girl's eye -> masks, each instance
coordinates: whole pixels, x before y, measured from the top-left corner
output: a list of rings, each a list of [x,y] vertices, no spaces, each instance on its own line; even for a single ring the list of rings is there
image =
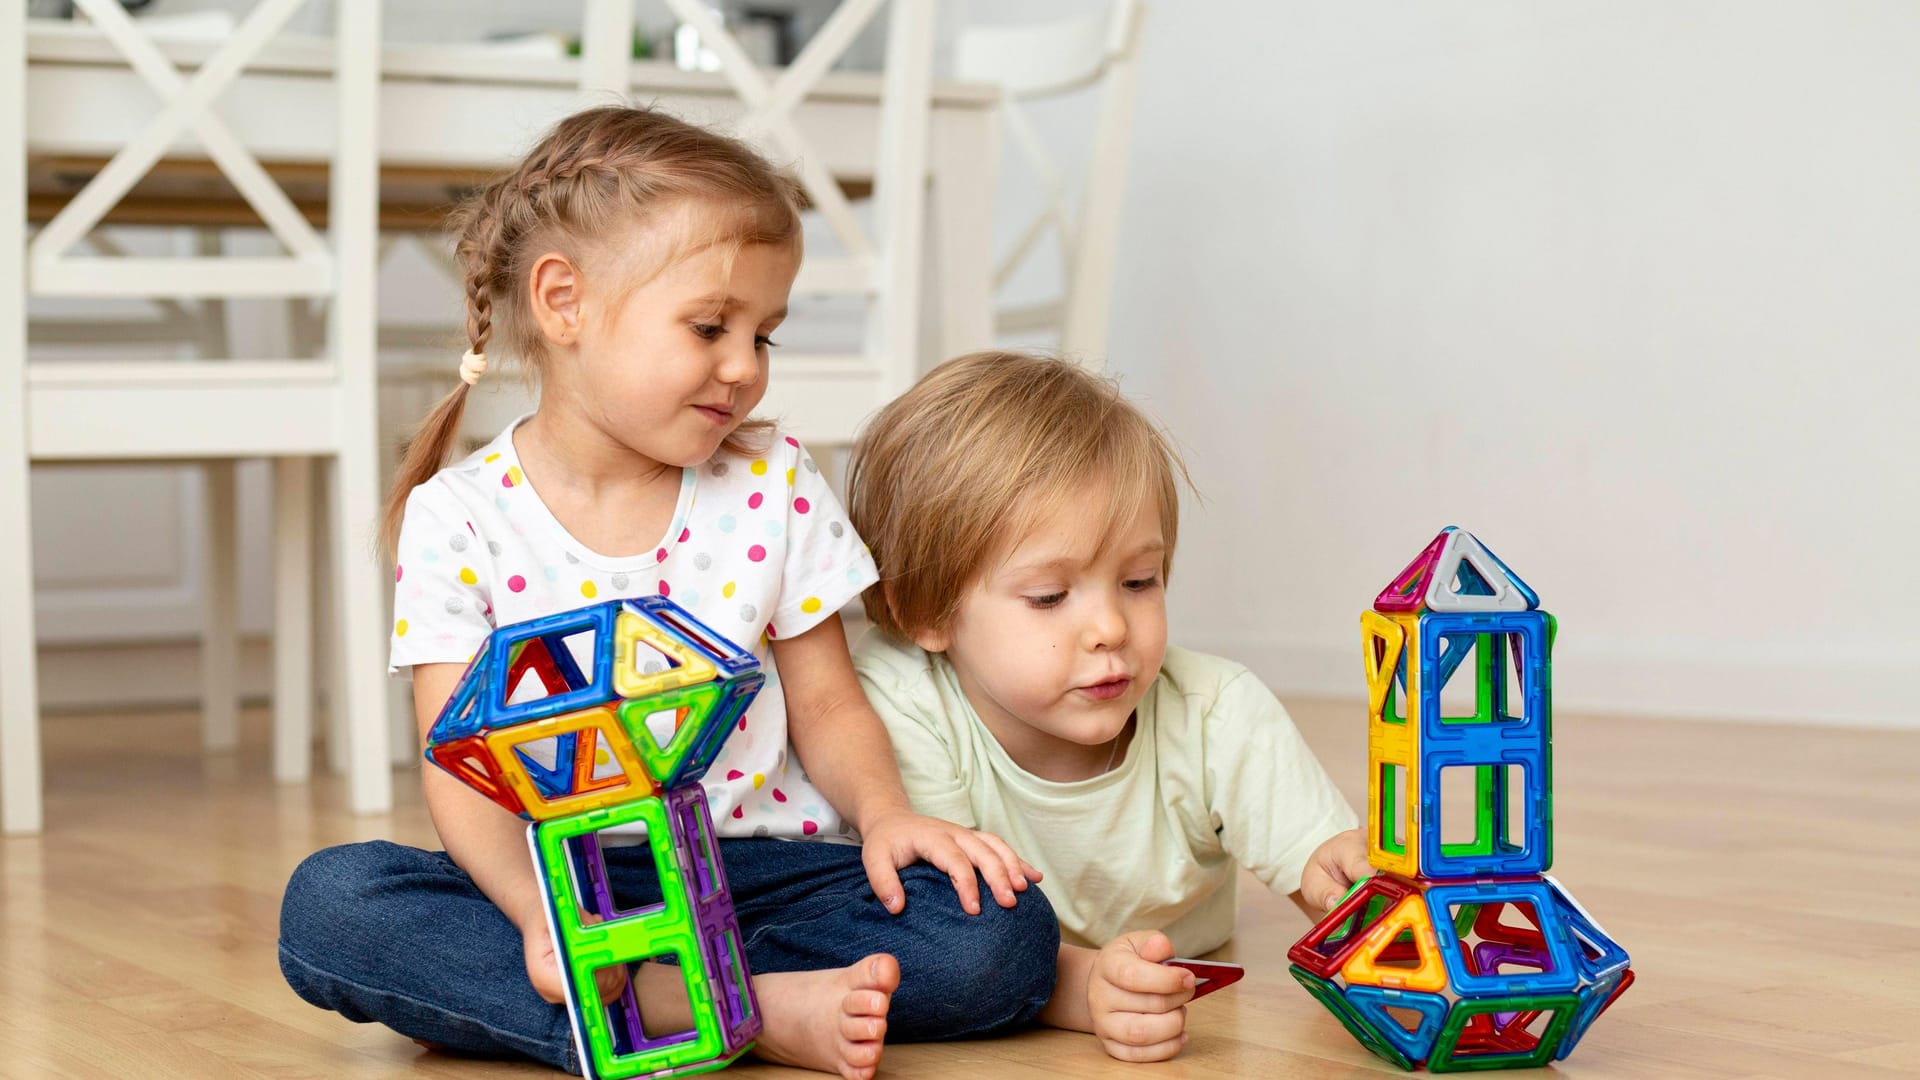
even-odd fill
[[[779,344],[766,335],[760,335],[755,338],[756,348],[778,348]]]
[[[1154,587],[1158,584],[1158,575],[1154,575],[1143,578],[1133,579],[1123,582],[1124,587],[1132,591],[1138,592],[1145,591]]]
[[[1029,607],[1040,609],[1054,608],[1065,599],[1066,593],[1062,591],[1041,596],[1030,596],[1024,598]]]
[[[691,328],[695,334],[705,340],[714,340],[725,332],[724,327],[718,324],[710,324],[694,323]]]

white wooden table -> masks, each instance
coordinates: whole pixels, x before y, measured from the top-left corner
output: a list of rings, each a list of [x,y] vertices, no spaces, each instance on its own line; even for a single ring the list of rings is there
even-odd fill
[[[382,48],[379,146],[382,169],[445,170],[461,175],[510,165],[554,120],[596,99],[581,93],[579,60],[520,56],[485,45],[399,45]],[[992,343],[992,202],[998,162],[997,88],[988,84],[937,82],[933,90],[929,162],[932,270],[927,362]],[[30,156],[108,157],[121,147],[159,108],[153,96],[113,48],[89,27],[53,20],[28,20],[27,140]],[[296,165],[326,160],[332,132],[331,43],[290,37],[269,45],[220,100],[219,111],[238,139],[266,164]],[[838,72],[824,77],[795,115],[834,176],[857,185],[873,176],[880,76]],[[740,102],[720,73],[686,71],[661,61],[637,61],[628,67],[631,97],[723,128],[740,113]],[[218,48],[212,41],[161,41],[162,52],[178,66],[194,66]],[[205,157],[189,138],[176,149],[186,159]]]

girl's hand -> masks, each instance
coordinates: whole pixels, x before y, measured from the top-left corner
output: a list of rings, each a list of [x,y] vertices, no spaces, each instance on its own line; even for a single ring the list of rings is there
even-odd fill
[[[1302,874],[1300,894],[1307,902],[1317,904],[1322,911],[1331,910],[1353,884],[1371,875],[1373,870],[1369,863],[1365,830],[1357,829],[1340,833],[1328,839],[1312,853]]]
[[[530,983],[542,999],[553,1004],[564,1004],[566,1000],[565,974],[562,969],[555,944],[545,921],[539,920],[523,931],[524,958]],[[628,970],[624,964],[602,968],[595,972],[595,979],[603,1002],[612,1000],[623,992],[628,981]],[[588,922],[600,921],[592,916],[585,916]]]
[[[1109,1055],[1119,1060],[1140,1062],[1165,1060],[1176,1056],[1187,1043],[1185,1004],[1192,999],[1196,978],[1189,970],[1161,964],[1175,954],[1170,940],[1160,931],[1134,931],[1113,940],[1099,951],[1088,982],[1087,999],[1093,1032]]]
[[[1005,909],[1016,906],[1016,894],[1042,878],[1042,873],[1017,856],[1000,837],[903,809],[885,813],[863,831],[863,861],[873,890],[889,913],[900,914],[906,902],[897,870],[922,859],[948,873],[965,912],[978,915],[981,910],[975,870],[987,881],[997,903]]]
[[[564,976],[561,969],[555,944],[546,925],[542,920],[523,932],[524,957],[528,976],[533,987],[542,999],[553,1004],[562,1004],[565,1000]]]

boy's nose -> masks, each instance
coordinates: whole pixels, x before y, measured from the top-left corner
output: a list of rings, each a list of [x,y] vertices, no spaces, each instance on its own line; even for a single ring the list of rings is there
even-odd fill
[[[1091,612],[1085,629],[1089,646],[1094,649],[1113,649],[1125,644],[1128,634],[1127,621],[1119,605],[1111,598],[1104,598]]]

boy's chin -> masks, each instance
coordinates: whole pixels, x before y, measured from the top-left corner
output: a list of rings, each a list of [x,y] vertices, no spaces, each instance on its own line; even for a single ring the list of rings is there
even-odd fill
[[[1133,711],[1133,707],[1121,700],[1101,704],[1096,710],[1082,707],[1071,721],[1055,727],[1052,733],[1058,738],[1084,746],[1103,746],[1110,743],[1124,731]]]

